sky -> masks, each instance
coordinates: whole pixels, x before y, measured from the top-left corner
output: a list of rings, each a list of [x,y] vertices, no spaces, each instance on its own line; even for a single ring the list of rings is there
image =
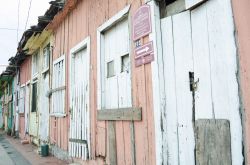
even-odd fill
[[[15,56],[17,48],[18,43],[20,40],[25,29],[26,21],[27,25],[26,29],[29,29],[31,25],[36,25],[38,22],[38,16],[43,16],[46,11],[49,7],[49,2],[53,0],[0,0],[0,55],[0,75],[4,69],[5,71],[5,66],[2,65],[8,65],[8,59],[13,56]],[[17,32],[18,24],[18,14],[19,16],[19,29]],[[30,13],[29,11],[29,17],[28,18],[28,13],[30,4],[31,1]],[[18,11],[18,7],[19,5],[19,9]]]

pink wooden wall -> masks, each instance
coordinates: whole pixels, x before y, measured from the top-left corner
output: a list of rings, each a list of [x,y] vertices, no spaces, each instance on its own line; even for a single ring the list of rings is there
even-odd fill
[[[69,75],[69,55],[70,49],[77,45],[81,41],[90,35],[91,45],[91,63],[92,69],[90,72],[90,80],[91,84],[90,99],[91,121],[91,155],[93,158],[106,156],[106,135],[107,123],[103,122],[97,122],[97,39],[97,28],[110,18],[131,3],[131,6],[129,16],[131,19],[131,16],[140,5],[142,5],[143,1],[123,0],[79,0],[77,3],[76,8],[69,13],[58,26],[55,25],[59,22],[54,21],[51,27],[55,33],[55,40],[53,54],[53,60],[57,59],[60,55],[66,54],[66,74]],[[141,67],[135,68],[133,57],[131,53],[132,65],[132,88],[133,107],[142,107],[143,120],[140,122],[135,122],[135,132],[136,164],[141,165],[151,165],[155,164],[154,123],[152,99],[151,65],[149,64]],[[117,154],[118,164],[125,164],[130,165],[132,160],[131,147],[132,147],[130,135],[131,135],[130,126],[130,122],[116,122]],[[57,118],[51,117],[51,129],[50,136],[58,146],[65,150],[68,150],[69,114],[66,118]],[[66,98],[67,115],[69,112],[69,88],[67,84],[66,93]],[[67,77],[66,83],[69,84],[69,76],[65,76]],[[94,165],[99,163],[91,161]],[[131,47],[135,44],[131,42]],[[144,41],[149,40],[146,37]],[[76,0],[72,0],[73,3]]]
[[[21,64],[20,69],[20,81],[21,85],[26,83],[26,82],[30,80],[31,74],[31,57],[29,57]]]
[[[21,64],[20,69],[20,84],[22,85],[26,83],[26,82],[30,80],[31,74],[31,57],[29,57]],[[25,135],[25,118],[23,114],[20,114],[19,119],[19,135],[21,139],[24,139]]]
[[[249,13],[250,5],[250,1],[248,0],[243,0],[239,1],[237,0],[233,0],[233,9],[236,27],[237,33],[237,40],[239,55],[240,70],[242,97],[243,95],[243,104],[245,111],[245,123],[245,138],[246,146],[245,144],[247,157],[248,160],[246,164],[250,164],[250,17]]]

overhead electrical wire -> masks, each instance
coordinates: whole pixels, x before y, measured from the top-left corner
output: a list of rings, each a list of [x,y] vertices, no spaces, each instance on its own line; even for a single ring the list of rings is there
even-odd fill
[[[18,30],[19,31],[23,31],[23,29],[11,28],[0,27],[0,30],[4,30],[17,31]]]
[[[16,28],[17,34],[17,43],[18,45],[19,32],[19,28],[20,14],[20,0],[18,0],[18,16],[17,29]]]
[[[32,0],[30,0],[29,9],[28,8],[28,13],[25,25],[25,29],[26,31],[28,21],[29,19],[30,12],[31,8]]]

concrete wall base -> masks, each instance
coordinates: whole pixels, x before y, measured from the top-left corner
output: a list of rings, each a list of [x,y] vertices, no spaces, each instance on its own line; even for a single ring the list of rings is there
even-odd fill
[[[50,145],[50,154],[51,154],[57,158],[61,160],[68,161],[66,162],[72,163],[73,161],[73,159],[69,156],[68,152],[63,150],[57,146],[55,145]]]

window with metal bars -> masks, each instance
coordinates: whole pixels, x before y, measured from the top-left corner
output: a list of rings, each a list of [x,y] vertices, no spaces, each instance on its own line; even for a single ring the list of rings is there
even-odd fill
[[[52,112],[51,114],[52,116],[61,117],[65,116],[65,77],[65,57],[63,56],[54,61],[53,66],[52,85]]]

